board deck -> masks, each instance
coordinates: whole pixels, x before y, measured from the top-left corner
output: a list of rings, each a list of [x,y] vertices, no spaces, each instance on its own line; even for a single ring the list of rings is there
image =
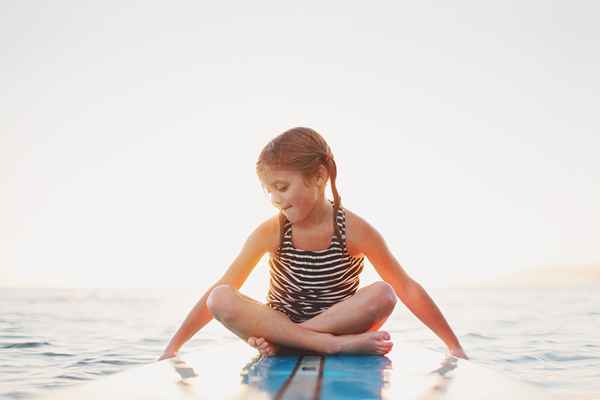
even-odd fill
[[[362,400],[373,399],[464,400],[475,399],[530,400],[551,398],[550,394],[537,387],[514,380],[470,362],[401,343],[396,343],[393,350],[385,356],[341,355],[330,356],[312,355],[290,355],[260,358],[254,349],[239,341],[233,343],[135,368],[88,383],[48,393],[44,399],[197,399],[247,399],[256,400],[281,399],[308,400],[321,399]]]

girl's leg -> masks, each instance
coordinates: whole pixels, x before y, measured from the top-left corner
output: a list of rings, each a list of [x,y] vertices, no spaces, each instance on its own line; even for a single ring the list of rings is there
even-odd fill
[[[207,300],[208,307],[213,316],[238,336],[246,341],[250,336],[261,337],[272,343],[292,347],[306,349],[328,354],[337,353],[359,353],[384,354],[391,350],[391,343],[387,332],[367,332],[362,334],[338,336],[328,333],[313,331],[291,321],[282,313],[241,295],[237,290],[228,285],[219,285],[212,290]]]
[[[385,282],[379,281],[363,288],[359,289],[352,297],[334,305],[320,314],[300,324],[302,326],[313,331],[329,333],[336,335],[340,335],[360,333],[370,330],[377,330],[387,319],[392,312],[395,306],[397,297],[392,286]]]
[[[344,335],[362,333],[370,330],[375,331],[384,323],[394,309],[397,297],[390,284],[380,281],[360,289],[350,298],[334,305],[315,317],[298,325],[316,332],[329,333],[335,335]],[[278,348],[262,338],[250,337],[248,343],[259,350],[264,355],[271,355],[277,352]]]

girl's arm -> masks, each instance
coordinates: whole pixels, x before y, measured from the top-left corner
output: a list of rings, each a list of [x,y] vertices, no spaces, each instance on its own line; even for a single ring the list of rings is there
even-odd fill
[[[353,242],[359,244],[361,252],[365,254],[383,280],[389,283],[394,289],[397,295],[406,306],[446,344],[451,354],[457,357],[467,358],[462,346],[439,309],[421,285],[408,276],[388,248],[381,234],[360,217],[354,216],[355,222],[352,230]]]
[[[210,321],[213,317],[208,309],[206,302],[211,290],[215,287],[222,284],[228,284],[238,289],[240,288],[258,262],[266,252],[270,250],[271,239],[273,238],[274,218],[263,223],[249,236],[239,254],[221,278],[208,289],[188,314],[186,318],[165,349],[159,360],[167,358],[174,357],[178,350],[198,331]]]

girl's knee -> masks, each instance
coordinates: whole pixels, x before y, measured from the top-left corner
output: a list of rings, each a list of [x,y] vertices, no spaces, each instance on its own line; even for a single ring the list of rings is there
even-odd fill
[[[395,306],[397,301],[397,297],[395,292],[392,286],[386,282],[382,281],[379,281],[371,285],[371,288],[373,296],[373,302],[375,310],[374,311],[378,314],[389,315],[393,310]]]
[[[214,287],[211,291],[207,299],[207,306],[212,315],[218,320],[221,321],[228,320],[232,318],[235,311],[236,289],[230,285],[224,284]]]

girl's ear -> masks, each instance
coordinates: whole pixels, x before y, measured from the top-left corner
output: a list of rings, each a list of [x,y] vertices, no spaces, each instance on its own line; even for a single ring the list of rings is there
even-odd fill
[[[317,175],[317,183],[320,185],[324,185],[326,182],[328,177],[328,173],[326,169],[323,165],[321,165],[318,170]]]

